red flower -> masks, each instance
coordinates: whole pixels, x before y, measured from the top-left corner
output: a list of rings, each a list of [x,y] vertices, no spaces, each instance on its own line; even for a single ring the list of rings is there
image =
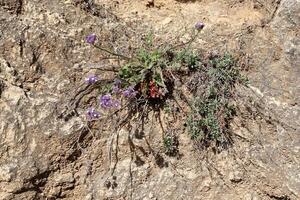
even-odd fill
[[[156,86],[154,81],[152,80],[151,80],[149,85],[150,87],[150,97],[153,98],[159,98],[159,92],[157,87]]]

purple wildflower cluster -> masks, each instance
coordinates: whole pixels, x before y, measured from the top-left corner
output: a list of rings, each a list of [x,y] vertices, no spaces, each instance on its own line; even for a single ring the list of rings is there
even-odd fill
[[[126,90],[123,91],[123,96],[128,97],[126,98],[131,98],[136,96],[137,95],[137,91],[135,91],[133,86],[129,86]]]
[[[133,86],[131,86],[124,90],[122,90],[121,85],[122,84],[121,80],[117,79],[116,79],[113,85],[112,89],[112,93],[115,94],[121,94],[125,97],[130,98],[135,97],[137,93],[137,91],[135,91]],[[120,108],[121,104],[119,100],[115,99],[113,99],[111,94],[107,94],[99,97],[100,105],[103,109],[116,108]],[[87,117],[89,121],[95,120],[100,118],[101,114],[100,112],[96,111],[96,109],[91,107],[92,108],[88,108],[87,113]],[[88,84],[93,84],[100,80],[99,79],[97,75],[91,74],[84,81]],[[86,35],[85,41],[89,44],[90,44],[94,45],[97,39],[97,38],[95,34],[91,34],[87,36]]]
[[[88,84],[92,84],[96,83],[99,79],[96,75],[89,75],[85,80],[86,83]]]
[[[136,92],[133,86],[130,86],[124,90],[121,87],[122,82],[118,79],[117,78],[114,82],[112,90],[112,94],[105,94],[99,97],[99,100],[101,108],[105,109],[116,108],[120,108],[121,104],[120,100],[116,99],[114,99],[112,95],[113,94],[121,94],[125,97],[128,98],[132,98],[136,96],[137,94],[137,90]],[[100,113],[93,108],[89,108],[87,111],[87,117],[89,121],[97,119],[100,117]],[[95,83],[100,79],[95,75],[89,75],[86,79],[86,83],[91,84]]]
[[[86,37],[86,42],[93,45],[95,42],[97,38],[95,34],[91,34],[87,36]]]
[[[116,94],[118,94],[122,93],[124,97],[131,98],[131,97],[135,97],[137,93],[137,91],[135,91],[133,86],[129,86],[127,89],[123,90],[121,88],[121,82],[122,84],[121,80],[117,79],[116,79],[112,88],[112,92]]]
[[[195,25],[195,29],[198,30],[202,30],[204,28],[205,24],[204,23],[199,21],[199,23],[198,21]]]
[[[111,98],[113,97],[109,94],[105,95],[104,95],[100,97],[100,105],[101,107],[106,109],[111,108],[118,108],[120,107],[120,103],[119,100],[115,100]]]
[[[99,118],[101,115],[100,116],[100,112],[97,111],[93,108],[88,108],[87,113],[87,117],[89,121],[95,120]]]

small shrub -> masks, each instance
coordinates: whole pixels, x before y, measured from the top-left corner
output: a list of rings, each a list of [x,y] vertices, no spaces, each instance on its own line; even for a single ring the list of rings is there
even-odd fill
[[[172,134],[169,134],[169,133],[164,137],[163,142],[164,146],[165,154],[170,156],[174,156],[178,155],[178,151],[179,151],[178,147],[179,143],[178,138],[176,135]]]
[[[218,147],[223,147],[228,145],[231,143],[230,134],[230,121],[235,114],[235,107],[232,98],[234,95],[234,89],[237,83],[244,83],[244,79],[240,72],[239,66],[232,56],[225,54],[227,55],[217,57],[210,59],[207,66],[201,70],[201,75],[205,76],[201,91],[197,91],[198,96],[192,103],[192,110],[188,117],[187,121],[188,129],[192,139],[194,140],[203,147],[206,145],[213,143]]]

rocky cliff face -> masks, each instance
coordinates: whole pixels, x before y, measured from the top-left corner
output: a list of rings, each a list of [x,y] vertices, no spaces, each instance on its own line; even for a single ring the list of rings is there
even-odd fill
[[[150,4],[136,0],[128,1],[50,0],[0,0],[0,199],[180,199],[300,199],[300,137],[299,133],[300,59],[300,0],[263,1],[200,1],[179,3],[173,0],[155,1]],[[133,161],[124,134],[120,134],[120,150],[114,176],[110,176],[111,163],[109,163],[107,145],[109,136],[105,133],[98,133],[97,137],[85,129],[84,110],[86,105],[81,100],[84,78],[92,66],[96,68],[114,64],[105,53],[93,49],[83,41],[85,36],[91,32],[98,33],[101,44],[118,52],[129,54],[132,48],[138,47],[140,38],[152,28],[162,41],[177,36],[174,32],[184,25],[191,24],[198,19],[204,20],[207,25],[197,43],[202,48],[236,52],[249,68],[250,86],[249,91],[241,91],[241,99],[250,96],[263,107],[251,107],[253,116],[247,114],[248,105],[240,105],[241,115],[235,119],[232,126],[235,131],[234,144],[231,149],[218,153],[194,151],[187,133],[179,134],[181,158],[171,158],[160,154],[156,137],[160,138],[159,131],[154,128],[149,138],[153,151],[147,150],[145,141],[137,138],[133,141],[141,148]]]

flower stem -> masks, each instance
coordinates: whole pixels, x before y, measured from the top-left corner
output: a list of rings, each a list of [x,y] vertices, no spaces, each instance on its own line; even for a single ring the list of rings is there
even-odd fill
[[[197,32],[195,35],[195,30],[193,30],[193,34],[192,38],[188,41],[182,44],[176,45],[168,49],[167,51],[169,51],[173,49],[177,49],[176,48],[184,46],[188,44],[188,45],[185,49],[185,51],[186,53],[187,49],[189,49],[191,45],[195,40],[198,36],[201,31],[196,30]]]
[[[97,45],[92,45],[98,49],[100,49],[100,50],[115,56],[122,58],[126,60],[131,60],[132,58],[119,54],[109,50]]]

